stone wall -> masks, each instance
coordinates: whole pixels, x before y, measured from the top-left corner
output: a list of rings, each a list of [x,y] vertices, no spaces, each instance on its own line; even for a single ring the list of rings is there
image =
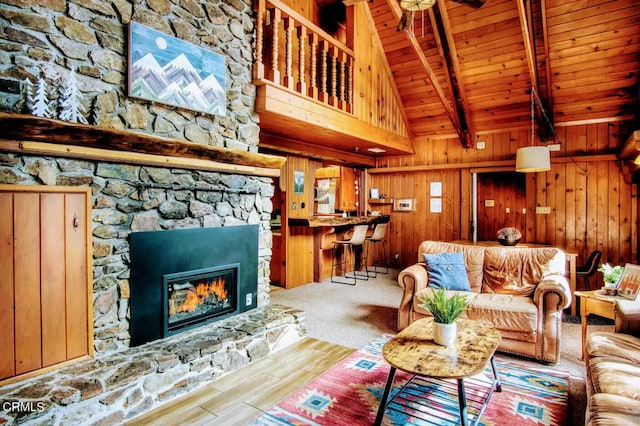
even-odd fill
[[[0,5],[0,110],[25,112],[24,80],[36,81],[44,77],[52,88],[74,70],[89,122],[104,127],[142,132],[204,144],[257,152],[259,128],[254,110],[255,88],[251,83],[252,49],[254,29],[251,0],[214,1],[210,0],[5,0]],[[271,179],[229,174],[180,170],[67,159],[17,155],[0,153],[0,183],[91,186],[93,191],[93,248],[95,349],[100,352],[119,349],[128,345],[128,244],[125,237],[132,231],[253,224],[260,224],[259,279],[258,306],[268,303],[269,268],[271,240],[269,225],[274,187]],[[131,20],[226,56],[227,116],[212,116],[128,97],[126,88],[128,25]]]
[[[25,112],[22,91],[25,77],[35,83],[43,75],[51,87],[56,87],[73,69],[82,95],[89,123],[116,129],[130,129],[210,145],[257,151],[259,129],[257,115],[254,111],[255,87],[251,84],[254,31],[251,0],[18,0],[4,0],[0,5],[0,108],[5,111]],[[223,55],[226,60],[226,78],[227,116],[212,116],[129,98],[127,94],[127,67],[128,25],[131,20]]]
[[[269,305],[269,264],[271,256],[271,233],[269,225],[274,189],[272,178],[220,173],[0,152],[0,184],[84,186],[92,187],[93,236],[94,359],[0,388],[0,403],[39,402],[35,410],[15,410],[0,414],[0,423],[16,421],[32,424],[114,424],[135,416],[216,377],[262,357],[304,334],[301,315]],[[89,124],[190,141],[200,144],[257,152],[259,131],[258,118],[254,110],[255,88],[251,82],[254,32],[252,0],[3,0],[0,4],[0,111],[26,113],[25,78],[34,83],[40,78],[48,84],[53,118],[59,117],[59,87],[73,70]],[[129,255],[128,234],[137,231],[236,225],[259,224],[258,309],[132,349],[129,345]],[[215,116],[127,97],[127,65],[128,25],[131,20],[224,55],[226,62],[226,116]]]

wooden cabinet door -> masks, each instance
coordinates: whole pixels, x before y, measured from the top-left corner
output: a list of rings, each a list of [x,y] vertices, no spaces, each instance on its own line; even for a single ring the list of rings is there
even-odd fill
[[[0,295],[0,345],[3,349],[3,355],[0,359],[0,380],[10,378],[92,354],[93,334],[90,237],[91,233],[90,188],[0,185]]]
[[[341,167],[340,173],[339,192],[337,196],[338,202],[338,209],[344,211],[356,211],[355,174],[353,168]]]

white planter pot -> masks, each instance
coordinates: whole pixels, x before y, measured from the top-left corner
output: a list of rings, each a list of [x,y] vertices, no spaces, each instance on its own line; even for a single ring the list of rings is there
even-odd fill
[[[455,322],[450,324],[442,324],[434,322],[433,325],[433,331],[434,343],[445,346],[450,346],[454,343],[456,336],[457,327]]]

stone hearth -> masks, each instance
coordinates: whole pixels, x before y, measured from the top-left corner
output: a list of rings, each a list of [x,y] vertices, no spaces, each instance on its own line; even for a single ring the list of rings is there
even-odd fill
[[[306,334],[303,312],[272,304],[231,318],[147,344],[73,365],[37,377],[0,388],[0,425],[4,422],[29,425],[108,425],[119,424],[208,383],[212,380],[262,358],[275,351],[297,340]]]

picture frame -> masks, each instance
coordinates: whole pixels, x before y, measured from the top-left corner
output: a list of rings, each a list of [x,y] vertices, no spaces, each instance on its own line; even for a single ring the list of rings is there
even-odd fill
[[[208,114],[225,116],[227,100],[226,91],[226,71],[225,56],[132,21],[129,26],[128,72],[127,76],[128,96]]]
[[[294,172],[294,194],[304,194],[304,190],[305,176],[304,171],[300,171],[296,170]]]
[[[638,265],[627,263],[618,283],[617,292],[618,295],[624,298],[635,300],[640,290],[640,266]]]
[[[414,201],[413,199],[405,198],[401,199],[395,199],[394,202],[393,207],[394,211],[413,211]]]
[[[379,189],[377,188],[371,188],[370,191],[370,198],[373,199],[379,199]]]

